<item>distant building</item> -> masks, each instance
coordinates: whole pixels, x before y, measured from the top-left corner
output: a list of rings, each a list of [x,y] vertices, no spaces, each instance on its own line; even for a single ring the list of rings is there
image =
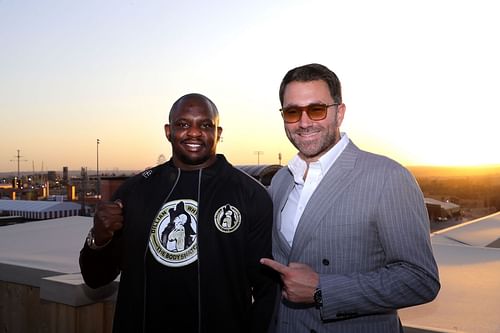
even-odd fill
[[[68,168],[69,167],[65,166],[63,168],[63,175],[62,182],[64,185],[68,184],[69,179],[68,172]]]
[[[52,182],[55,182],[57,180],[57,176],[56,171],[48,171],[47,176],[48,180]]]
[[[42,220],[81,215],[81,205],[73,202],[62,201],[18,200],[0,200],[0,213],[10,216],[20,216],[27,220]],[[86,214],[90,213],[90,209],[86,207]]]
[[[428,212],[430,221],[441,221],[449,219],[454,218],[460,217],[462,213],[461,206],[450,202],[445,202],[441,201],[431,198],[426,198],[424,199]]]
[[[109,201],[111,198],[113,194],[125,180],[129,178],[128,176],[115,176],[113,177],[101,177],[100,182],[100,184],[101,200],[105,201]]]

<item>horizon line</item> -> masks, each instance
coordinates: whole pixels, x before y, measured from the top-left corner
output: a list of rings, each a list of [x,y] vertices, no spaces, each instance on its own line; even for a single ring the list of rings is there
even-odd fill
[[[452,169],[491,169],[500,168],[500,163],[487,163],[489,164],[467,165],[438,165],[426,164],[402,165],[408,169],[415,168],[429,168]],[[117,168],[109,169],[104,169],[100,170],[100,173],[120,172],[129,171],[135,171],[139,172],[155,167],[156,165],[152,166],[148,166],[141,168],[127,168],[121,169]],[[20,170],[19,172],[23,175],[26,174],[37,174],[46,173],[50,171],[62,172],[62,168],[58,169],[53,169],[42,171],[25,171]],[[0,170],[0,174],[6,174],[11,173],[16,176],[18,170],[13,170],[5,171]],[[249,165],[258,165],[257,163],[249,163],[245,164],[233,164],[234,166]],[[80,172],[82,169],[68,169],[68,172]],[[96,168],[87,168],[87,173],[92,171],[97,172]],[[261,163],[260,165],[277,165],[279,164],[273,163]]]

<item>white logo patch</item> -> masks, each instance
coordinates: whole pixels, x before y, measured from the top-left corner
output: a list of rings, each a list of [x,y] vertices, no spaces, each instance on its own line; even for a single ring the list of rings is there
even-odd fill
[[[214,216],[214,221],[216,226],[221,232],[225,233],[229,233],[233,232],[237,230],[241,223],[241,215],[239,211],[236,207],[226,204],[217,210]]]
[[[154,172],[150,169],[145,171],[142,173],[142,176],[145,178],[147,178]]]
[[[171,267],[178,267],[185,266],[197,260],[197,202],[189,199],[183,200],[176,200],[166,203],[155,218],[152,225],[149,243],[149,249],[157,261],[163,265]]]

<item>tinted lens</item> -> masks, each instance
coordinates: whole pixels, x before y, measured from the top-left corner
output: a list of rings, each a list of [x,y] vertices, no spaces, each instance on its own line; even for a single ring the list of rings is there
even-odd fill
[[[316,105],[312,104],[314,105],[309,105],[307,108],[307,113],[310,119],[313,120],[321,120],[325,118],[326,117],[327,107],[326,105]]]
[[[283,117],[285,122],[296,122],[300,119],[302,111],[298,108],[294,107],[290,107],[288,108],[284,108],[282,111]]]

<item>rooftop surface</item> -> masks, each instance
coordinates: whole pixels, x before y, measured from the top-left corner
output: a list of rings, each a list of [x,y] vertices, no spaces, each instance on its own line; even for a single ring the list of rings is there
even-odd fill
[[[486,247],[493,245],[500,236],[500,212],[433,233],[431,239],[440,274],[441,289],[436,299],[430,303],[401,310],[399,312],[404,325],[430,328],[454,332],[470,332],[493,333],[500,332],[500,248],[496,247]]]
[[[500,212],[433,233],[431,239],[435,255],[439,268],[442,288],[436,299],[430,303],[405,309],[399,311],[404,326],[422,328],[427,332],[476,332],[487,333],[500,332],[500,253],[498,246],[494,247],[500,235]],[[68,275],[73,282],[76,278],[80,284],[78,257],[86,235],[92,224],[92,218],[76,216],[71,217],[25,223],[0,227],[0,280],[36,286],[40,286],[42,279],[47,281],[47,277]]]

